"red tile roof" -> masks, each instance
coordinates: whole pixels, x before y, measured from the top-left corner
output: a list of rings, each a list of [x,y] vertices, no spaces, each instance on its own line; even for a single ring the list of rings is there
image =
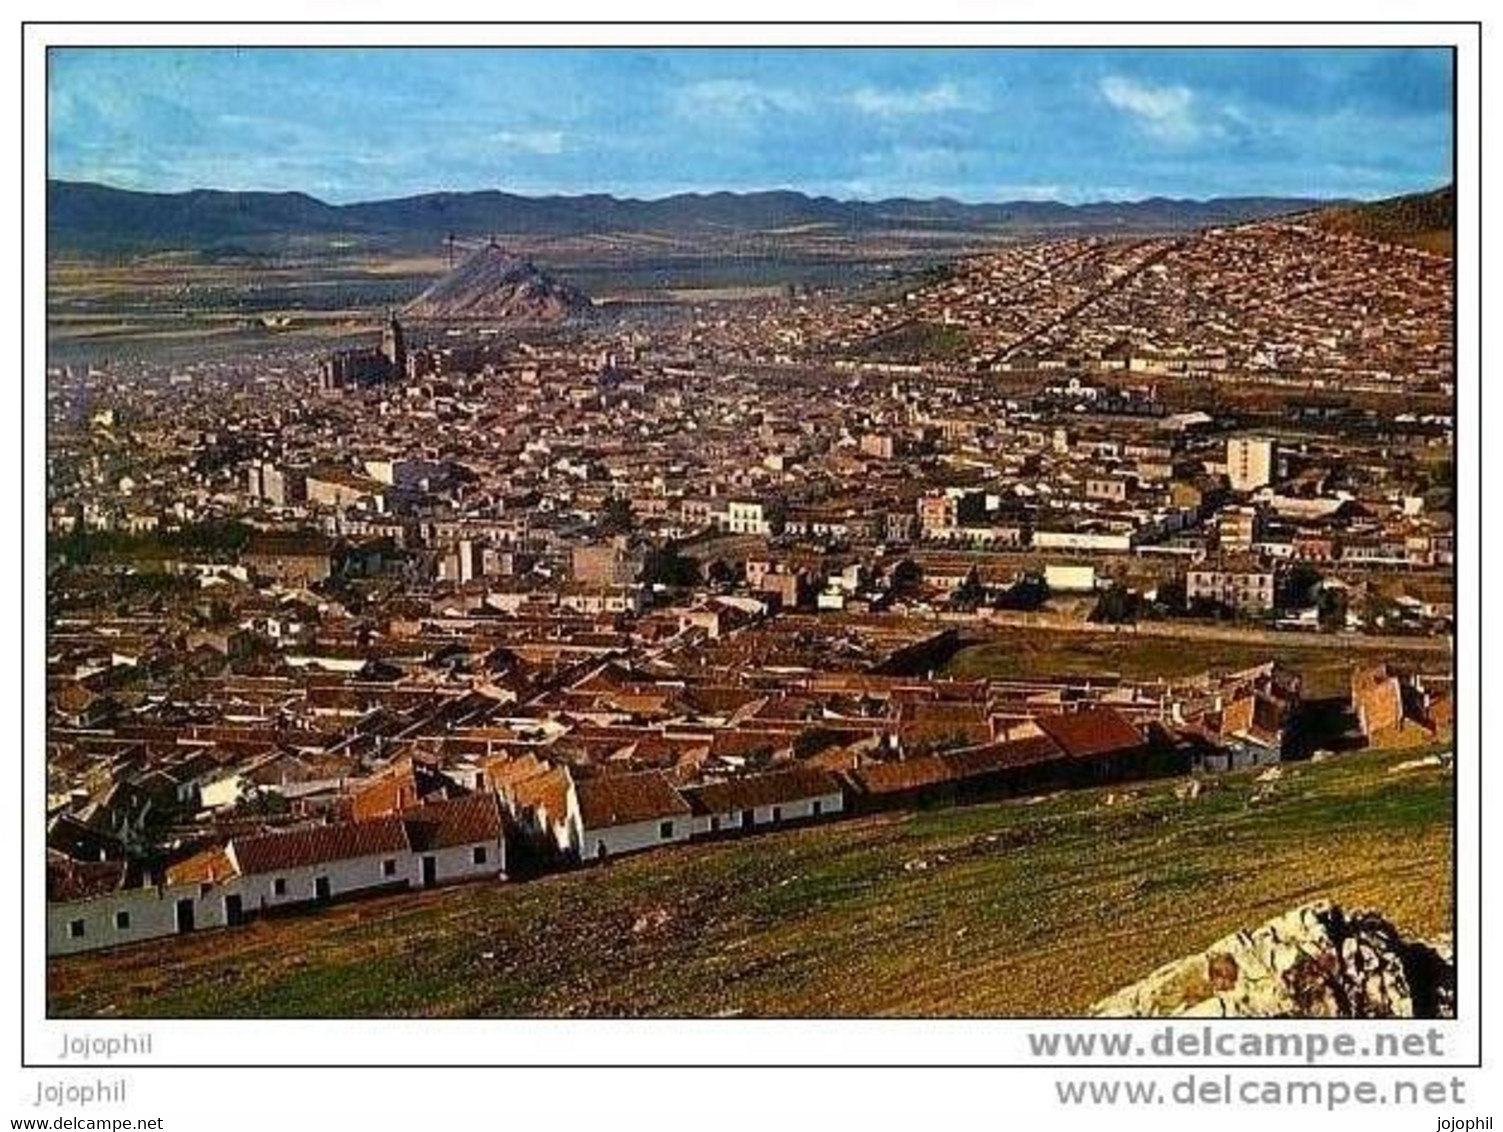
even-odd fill
[[[746,756],[771,753],[789,748],[798,732],[796,727],[781,729],[770,727],[755,729],[747,727],[715,731],[711,745],[711,753],[716,756]]]
[[[919,789],[956,779],[956,774],[943,758],[937,756],[924,756],[886,763],[871,764],[850,772],[851,778],[867,794],[887,794]]]
[[[487,759],[481,763],[485,778],[493,790],[503,791],[544,772],[548,767],[530,752],[519,757],[499,756]]]
[[[168,885],[182,885],[221,881],[238,875],[224,847],[215,845],[169,867],[165,873]]]
[[[684,795],[695,812],[702,814],[726,813],[758,807],[796,802],[840,793],[840,785],[833,775],[815,768],[799,766],[764,774],[749,775],[723,782],[707,784],[684,791]]]
[[[597,829],[689,814],[691,809],[686,801],[661,773],[653,771],[639,774],[609,775],[579,780],[575,785],[582,822],[586,828]]]
[[[1115,710],[1108,708],[1091,708],[1072,713],[1039,717],[1034,722],[1068,755],[1075,758],[1088,758],[1137,749],[1144,745],[1144,739],[1137,729]]]
[[[440,849],[500,840],[502,827],[498,802],[495,793],[486,793],[445,800],[432,801],[405,811],[402,817],[407,829],[407,838],[414,852],[427,852]]]
[[[390,853],[403,853],[411,849],[403,820],[393,815],[364,821],[345,822],[231,841],[234,855],[243,874],[254,875]]]
[[[513,803],[519,807],[543,811],[552,822],[562,822],[566,819],[569,807],[568,796],[572,781],[568,768],[560,766],[536,774],[509,787],[509,793]]]
[[[965,750],[948,752],[940,756],[960,777],[973,777],[1053,761],[1065,756],[1061,748],[1048,734],[990,744]]]
[[[394,762],[354,788],[351,803],[351,817],[360,820],[397,813],[428,798],[456,796],[459,788],[433,767],[409,758],[403,758]]]
[[[411,762],[405,762],[403,766],[382,773],[354,790],[351,797],[350,812],[353,819],[362,820],[392,814],[418,801],[420,797]]]

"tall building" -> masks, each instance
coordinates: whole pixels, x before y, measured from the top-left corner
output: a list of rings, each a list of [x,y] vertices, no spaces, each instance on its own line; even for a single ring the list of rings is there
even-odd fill
[[[1236,437],[1228,440],[1226,460],[1230,485],[1234,491],[1249,492],[1270,484],[1275,477],[1277,452],[1276,445],[1272,440],[1246,437]]]
[[[391,367],[391,376],[399,380],[406,372],[406,347],[403,329],[393,311],[383,332],[382,342],[380,351]]]
[[[460,538],[439,561],[439,575],[442,580],[466,584],[483,575],[485,571],[484,564],[484,547],[479,541],[469,538]]]
[[[1254,507],[1228,507],[1219,514],[1217,522],[1218,546],[1225,551],[1250,551],[1259,540],[1262,533],[1259,510]]]
[[[331,392],[350,387],[372,386],[400,380],[407,376],[407,352],[404,330],[393,312],[382,330],[380,349],[360,348],[337,351],[324,359],[320,371],[319,386],[320,392]]]
[[[264,501],[274,506],[283,507],[302,501],[305,497],[302,490],[301,476],[296,471],[280,469],[268,461],[258,460],[251,463],[247,470],[247,491],[251,498]]]

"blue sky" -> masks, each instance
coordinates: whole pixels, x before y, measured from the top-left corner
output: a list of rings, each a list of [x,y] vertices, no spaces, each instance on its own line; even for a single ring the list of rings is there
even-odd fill
[[[495,188],[530,194],[600,192],[646,197],[693,190],[791,188],[845,198],[942,195],[970,201],[1051,198],[1070,201],[1257,194],[1373,197],[1425,188],[1449,181],[1452,156],[1450,53],[1440,49],[1002,49],[678,49],[59,49],[49,59],[50,175],[164,192],[195,188],[302,190],[335,203],[444,190]]]

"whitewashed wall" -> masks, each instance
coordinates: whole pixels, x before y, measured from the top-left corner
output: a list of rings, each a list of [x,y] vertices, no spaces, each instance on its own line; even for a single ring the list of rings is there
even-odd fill
[[[494,877],[505,871],[504,844],[500,841],[488,841],[435,850],[429,853],[415,854],[413,858],[416,865],[413,886],[420,887],[422,882],[421,859],[429,855],[435,858],[435,883],[442,884],[487,877]],[[473,852],[477,845],[485,846],[486,852],[486,861],[477,865],[473,859]]]
[[[843,811],[843,796],[838,790],[828,794],[754,808],[752,828],[825,817]],[[697,815],[693,822],[694,835],[704,836],[712,833],[711,817],[718,819],[718,832],[734,831],[743,828],[744,811],[740,809],[711,815]],[[819,812],[815,812],[815,802],[819,803]]]
[[[309,902],[316,898],[316,879],[321,876],[329,878],[331,899],[356,892],[391,886],[420,886],[421,868],[418,858],[409,852],[397,851],[261,874],[242,876],[222,885],[226,893],[239,890],[246,914]],[[385,876],[383,861],[395,860],[395,875]],[[285,892],[277,894],[275,881],[285,879]]]
[[[310,903],[316,899],[316,879],[321,876],[329,878],[330,899],[385,888],[421,888],[423,883],[422,857],[430,855],[436,858],[435,884],[497,877],[506,870],[504,838],[417,854],[406,851],[380,854],[275,872],[236,877],[217,883],[139,888],[119,891],[84,900],[47,904],[47,954],[56,955],[73,954],[178,934],[176,904],[182,899],[194,901],[194,931],[227,926],[226,897],[240,895],[244,916]],[[486,862],[477,865],[472,856],[477,843],[486,846]],[[128,928],[115,927],[118,912],[129,915]],[[70,925],[83,921],[83,936],[74,938]],[[285,880],[285,892],[276,892],[276,880]],[[394,873],[387,875],[384,863],[394,861]]]
[[[606,858],[688,840],[692,830],[692,819],[690,814],[680,814],[673,817],[620,825],[599,829],[582,828],[581,859],[587,861],[600,859],[599,847],[604,844]],[[660,827],[664,821],[672,821],[673,828],[671,837],[661,837]]]
[[[168,936],[176,933],[176,902],[180,899],[193,899],[195,903],[195,922],[203,926],[216,926],[223,923],[222,904],[202,899],[198,886],[151,887],[123,890],[88,899],[47,904],[47,954],[66,955]],[[116,928],[116,915],[122,912],[129,914],[129,928]],[[81,919],[84,933],[79,939],[71,936],[70,925]],[[210,923],[203,923],[217,905],[218,919]]]

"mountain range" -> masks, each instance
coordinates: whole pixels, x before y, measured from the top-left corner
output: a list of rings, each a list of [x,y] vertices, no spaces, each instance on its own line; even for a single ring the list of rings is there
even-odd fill
[[[395,243],[434,243],[454,234],[470,237],[492,233],[534,236],[567,236],[635,232],[714,235],[806,229],[856,233],[913,231],[1120,232],[1176,232],[1258,219],[1339,203],[1312,199],[1259,196],[1194,200],[1162,198],[1074,205],[1037,199],[975,205],[948,199],[839,200],[791,191],[691,193],[644,201],[601,194],[530,197],[497,191],[443,192],[337,206],[303,193],[239,192],[200,190],[177,193],[136,192],[88,182],[48,181],[48,238],[53,252],[180,250],[201,251],[269,244],[288,239],[341,236]]]

